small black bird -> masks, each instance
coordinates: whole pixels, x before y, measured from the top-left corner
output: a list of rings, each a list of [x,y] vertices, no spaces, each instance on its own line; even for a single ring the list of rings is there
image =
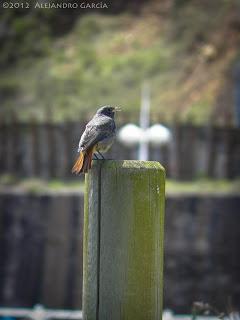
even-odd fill
[[[77,160],[72,169],[72,173],[77,173],[75,174],[83,173],[87,173],[89,169],[91,169],[93,153],[98,152],[102,156],[101,152],[105,152],[112,146],[116,133],[116,127],[114,119],[115,112],[120,110],[118,107],[104,106],[98,110],[90,122],[86,126],[85,130],[82,135],[79,144],[78,151],[80,154]]]

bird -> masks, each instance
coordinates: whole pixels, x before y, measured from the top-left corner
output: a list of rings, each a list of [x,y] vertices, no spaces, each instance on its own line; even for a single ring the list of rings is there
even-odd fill
[[[115,112],[121,109],[118,107],[113,107],[107,105],[99,108],[93,118],[88,122],[79,142],[78,151],[80,153],[72,169],[72,173],[79,174],[83,173],[87,173],[90,168],[91,170],[93,154],[95,154],[97,160],[96,152],[100,155],[103,160],[104,158],[102,153],[107,152],[112,145],[116,134],[116,127],[114,119]]]

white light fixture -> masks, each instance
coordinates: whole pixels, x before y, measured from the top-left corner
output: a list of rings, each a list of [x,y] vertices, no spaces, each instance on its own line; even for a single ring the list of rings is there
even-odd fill
[[[156,124],[150,127],[149,128],[150,120],[150,89],[149,85],[145,83],[142,87],[141,104],[139,124],[140,126],[131,123],[127,124],[120,129],[118,133],[118,140],[128,147],[139,146],[138,159],[141,160],[148,160],[149,156],[149,143],[153,146],[160,146],[168,144],[171,141],[172,135],[168,128],[160,124]]]
[[[160,124],[156,124],[152,126],[145,131],[146,138],[148,142],[155,146],[159,146],[164,145],[170,142],[172,137],[172,135],[169,129],[166,127]]]
[[[119,141],[123,143],[125,145],[130,147],[138,145],[143,138],[144,134],[143,130],[136,125],[131,123],[124,126],[120,129],[118,133],[118,137]]]

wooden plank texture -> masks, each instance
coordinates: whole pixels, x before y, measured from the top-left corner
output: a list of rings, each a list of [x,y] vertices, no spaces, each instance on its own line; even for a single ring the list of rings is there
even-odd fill
[[[161,320],[162,306],[162,296],[163,282],[162,278],[163,262],[163,248],[164,202],[165,196],[164,192],[165,176],[164,170],[159,162],[133,161],[95,161],[93,168],[86,178],[85,210],[84,227],[84,251],[83,308],[84,320],[142,320]]]

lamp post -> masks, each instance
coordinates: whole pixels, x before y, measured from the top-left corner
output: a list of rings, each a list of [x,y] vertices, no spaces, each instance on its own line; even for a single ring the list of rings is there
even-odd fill
[[[142,93],[140,115],[139,126],[132,123],[128,123],[119,130],[118,136],[118,140],[125,145],[129,147],[139,146],[138,156],[138,160],[145,160],[145,161],[149,159],[149,143],[156,147],[158,147],[170,143],[172,136],[171,131],[166,127],[161,124],[155,124],[149,128],[150,122],[150,90],[148,85],[144,84],[142,88]]]
[[[144,83],[142,87],[142,90],[140,114],[139,124],[141,129],[142,129],[142,132],[146,131],[149,126],[150,122],[149,116],[150,112],[150,89],[148,84]],[[139,142],[139,146],[138,159],[141,160],[148,160],[149,156],[149,147],[147,139],[145,139],[145,135],[143,133],[142,140],[141,138]]]

